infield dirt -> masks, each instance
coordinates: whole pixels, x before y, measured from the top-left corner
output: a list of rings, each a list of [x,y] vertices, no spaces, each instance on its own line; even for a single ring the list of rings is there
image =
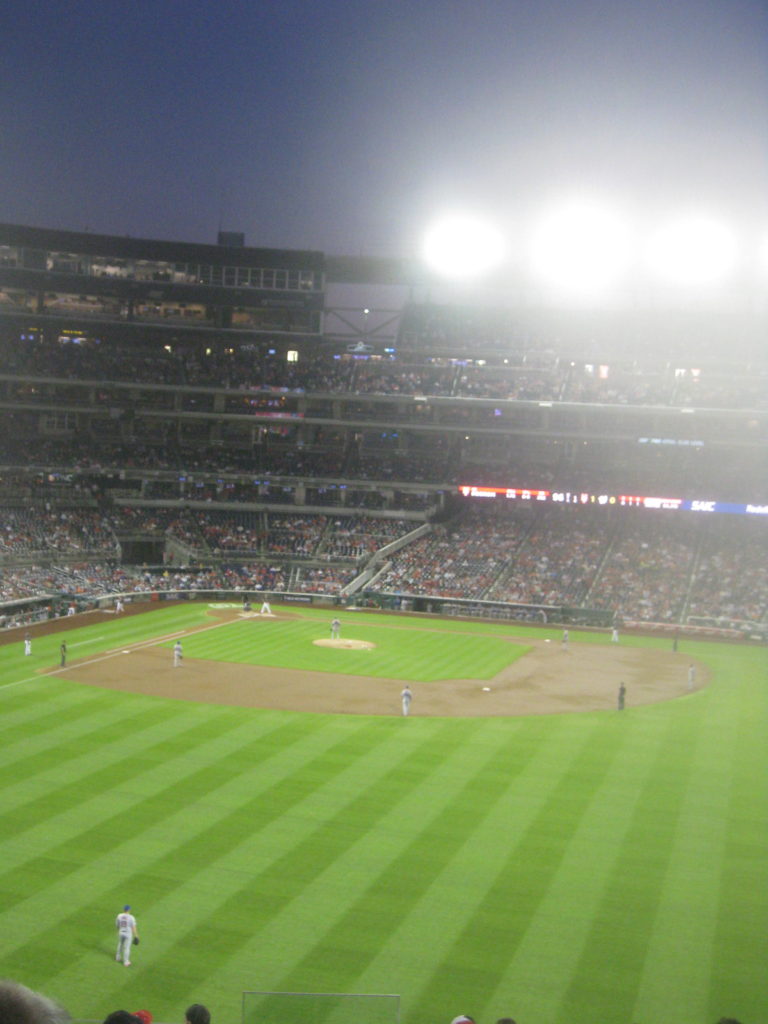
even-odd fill
[[[566,649],[559,642],[536,638],[508,639],[530,650],[491,680],[447,679],[434,682],[410,684],[413,695],[411,716],[512,716],[616,709],[619,684],[626,683],[626,709],[671,699],[689,693],[687,674],[689,659],[674,651],[624,645],[570,642]],[[71,660],[66,669],[47,670],[73,682],[168,698],[218,704],[336,714],[400,715],[400,693],[407,680],[257,666],[186,658],[180,668],[174,668],[170,649],[160,638],[105,654]],[[253,628],[269,628],[292,615],[288,612],[260,620]],[[211,610],[222,623],[241,617],[236,610]],[[697,665],[697,689],[708,682],[705,666]],[[211,628],[211,624],[187,630],[187,634]],[[349,644],[341,640],[333,644],[348,650]]]

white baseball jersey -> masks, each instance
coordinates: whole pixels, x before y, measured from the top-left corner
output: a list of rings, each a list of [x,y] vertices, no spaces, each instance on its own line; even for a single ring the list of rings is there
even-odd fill
[[[127,912],[121,912],[116,919],[116,927],[121,934],[132,934],[132,933],[136,926],[136,921],[133,915]]]

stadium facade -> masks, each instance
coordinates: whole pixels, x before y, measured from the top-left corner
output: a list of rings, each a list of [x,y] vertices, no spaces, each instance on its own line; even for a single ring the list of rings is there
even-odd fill
[[[429,287],[404,263],[337,259],[318,252],[248,248],[229,235],[218,246],[137,239],[0,224],[0,424],[5,520],[4,572],[93,564],[186,566],[189,573],[262,566],[237,589],[262,588],[327,600],[360,599],[438,611],[583,622],[722,627],[761,636],[766,620],[766,516],[768,512],[768,380],[763,313],[649,308],[607,312],[540,309],[508,303],[502,284],[490,305],[429,302]],[[334,307],[331,296],[337,282],[358,285],[366,295],[378,284],[401,284],[410,297],[403,307],[384,319]],[[70,577],[37,591],[8,583],[3,593],[10,621],[25,607],[40,609],[72,590]],[[28,522],[39,512],[70,523],[58,545]],[[719,599],[702,596],[718,573],[731,582]],[[84,515],[89,539],[73,542],[73,530]],[[674,592],[660,602],[661,579]],[[83,585],[83,602],[101,591]]]

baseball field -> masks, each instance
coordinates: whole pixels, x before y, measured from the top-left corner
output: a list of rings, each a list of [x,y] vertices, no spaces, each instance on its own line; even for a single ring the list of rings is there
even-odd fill
[[[398,993],[404,1024],[445,1024],[461,1012],[487,1024],[508,1015],[522,1024],[710,1024],[725,1015],[754,1024],[768,1020],[768,653],[764,647],[687,640],[673,653],[669,640],[572,632],[565,646],[559,630],[344,611],[340,640],[330,641],[328,610],[273,605],[274,616],[247,616],[237,607],[185,602],[125,616],[97,613],[34,628],[30,657],[19,633],[4,636],[0,682],[0,973],[60,999],[77,1018],[101,1020],[110,1010],[148,1008],[159,1022],[179,1022],[191,1001],[209,1005],[215,1024],[239,1024],[242,991]],[[126,902],[132,904],[142,939],[129,969],[115,962],[114,917]],[[400,691],[408,681],[414,695],[409,718],[401,716]],[[171,649],[181,639],[183,663],[174,669]],[[627,685],[626,708],[616,710],[619,683]],[[63,638],[68,664],[59,666]]]

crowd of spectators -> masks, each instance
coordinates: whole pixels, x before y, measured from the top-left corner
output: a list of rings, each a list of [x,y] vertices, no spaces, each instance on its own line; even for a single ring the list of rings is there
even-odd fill
[[[54,553],[65,554],[100,554],[107,557],[117,555],[117,542],[109,523],[99,512],[81,509],[56,511],[46,509],[25,507],[4,509],[0,518],[0,555],[23,556]]]
[[[728,621],[742,619],[758,622],[766,616],[766,541],[764,523],[748,521],[731,524],[728,531],[709,531],[705,536],[690,589],[686,611],[691,620]]]
[[[411,594],[429,594],[446,597],[482,598],[515,552],[525,528],[516,518],[486,516],[480,510],[468,513],[460,522],[438,526],[430,533],[394,553],[386,572],[377,582],[377,587],[386,592],[403,592]]]
[[[583,604],[606,551],[607,536],[602,532],[596,532],[588,514],[579,509],[555,509],[547,516],[536,517],[525,537],[516,556],[486,593],[486,599],[523,604],[566,605],[578,606]]]
[[[600,609],[616,619],[667,624],[706,622],[760,623],[768,621],[768,575],[764,523],[759,518],[733,521],[734,517],[694,518],[688,513],[568,506],[510,505],[495,503],[457,505],[452,517],[409,539],[417,523],[401,518],[353,514],[116,506],[106,510],[29,506],[0,508],[0,599],[7,604],[46,596],[84,601],[110,593],[155,590],[291,590],[340,596],[366,570],[374,593],[396,597],[426,596],[511,605]],[[144,539],[162,543],[166,565],[160,570],[120,565],[121,544]],[[381,554],[394,541],[401,541],[393,553]]]
[[[674,624],[690,616],[760,622],[768,606],[768,579],[762,523],[750,521],[732,532],[724,528],[699,531],[677,513],[644,514],[638,510],[622,510],[619,515],[597,515],[594,510],[564,507],[542,510],[479,506],[401,547],[390,557],[375,586],[381,593],[435,596],[526,605],[589,607],[607,610],[618,618]],[[99,595],[113,591],[208,588],[295,589],[339,594],[365,566],[373,554],[412,531],[412,521],[368,516],[332,516],[305,513],[197,511],[123,506],[105,514],[89,510],[52,511],[10,508],[0,512],[0,547],[7,566],[0,576],[0,594],[5,603],[46,594]],[[208,575],[169,567],[159,574],[118,566],[119,536],[175,539],[185,545],[192,563],[214,562]],[[16,565],[47,554],[54,568]],[[218,564],[229,555],[242,560],[247,565],[224,568]],[[265,566],[247,560],[264,559]]]
[[[659,512],[653,520],[635,514],[630,510],[608,550],[596,580],[588,595],[589,602],[596,608],[611,609],[618,617],[666,623],[679,622],[682,616],[696,554],[696,534],[685,520],[670,518]]]
[[[493,508],[481,509],[439,528],[397,552],[375,586],[382,592],[561,607],[608,610],[612,618],[669,624],[684,622],[691,616],[713,616],[718,608],[731,621],[762,623],[768,615],[768,569],[763,522],[749,522],[750,543],[744,544],[730,535],[727,524],[708,534],[677,513],[646,513],[636,510],[606,510],[605,516],[577,508],[528,509],[500,517]]]
[[[177,387],[248,390],[278,397],[287,394],[369,394],[635,405],[765,409],[768,405],[768,372],[764,366],[745,374],[742,368],[725,372],[722,367],[679,367],[660,357],[648,364],[632,360],[589,362],[569,358],[565,348],[558,354],[549,346],[514,345],[492,330],[476,330],[459,318],[448,331],[401,332],[401,345],[388,353],[353,357],[318,344],[297,345],[298,358],[291,361],[268,344],[186,341],[120,344],[108,341],[80,343],[37,339],[21,344],[12,336],[0,337],[0,349],[5,373],[31,378],[173,385]],[[436,356],[424,342],[425,335],[455,344],[471,358]],[[190,407],[200,411],[213,406],[201,392]]]

